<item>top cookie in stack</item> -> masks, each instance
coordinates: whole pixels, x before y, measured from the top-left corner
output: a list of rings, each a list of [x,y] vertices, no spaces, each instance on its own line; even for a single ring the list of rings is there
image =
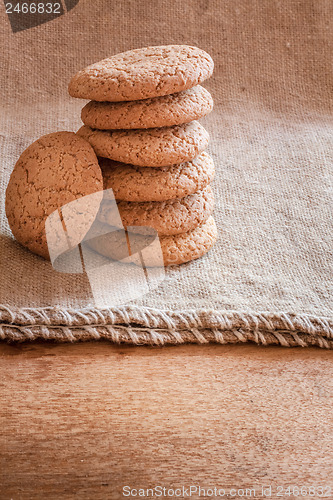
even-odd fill
[[[213,209],[214,199],[209,185],[215,175],[212,159],[204,151],[208,144],[208,133],[197,120],[210,112],[213,106],[211,94],[199,84],[212,75],[214,62],[207,53],[199,48],[182,45],[171,45],[132,50],[98,62],[78,72],[72,79],[69,85],[70,96],[92,100],[83,107],[81,115],[84,125],[77,133],[90,142],[100,160],[104,182],[104,189],[113,189],[124,228],[131,226],[131,231],[135,232],[135,226],[150,226],[159,233],[165,265],[182,263],[200,257],[213,245],[216,239],[216,227],[211,215]],[[101,221],[114,226],[114,202],[106,197],[98,217]],[[110,245],[105,245],[105,237],[102,245],[100,241],[94,244],[98,252],[114,258]]]

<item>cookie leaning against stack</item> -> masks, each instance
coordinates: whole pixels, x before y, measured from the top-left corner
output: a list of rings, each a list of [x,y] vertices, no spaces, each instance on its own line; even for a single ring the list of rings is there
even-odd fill
[[[85,125],[76,133],[91,144],[99,160],[103,175],[103,183],[105,191],[112,188],[123,225],[133,233],[142,233],[142,227],[147,226],[156,230],[159,236],[165,265],[178,264],[198,258],[208,251],[216,241],[217,233],[212,214],[214,202],[210,184],[214,176],[213,160],[204,151],[208,144],[209,137],[207,132],[197,120],[212,111],[213,103],[210,93],[199,84],[212,75],[214,62],[207,53],[198,48],[182,45],[171,45],[132,50],[94,64],[78,72],[72,79],[69,85],[70,96],[92,100],[82,108],[81,118]],[[119,245],[113,244],[115,234],[110,233],[100,238],[95,238],[91,244],[99,253],[115,259],[119,258]],[[115,226],[116,203],[106,195],[97,218],[102,222]],[[144,238],[144,234],[138,234],[137,239]],[[153,257],[148,265],[155,265]]]

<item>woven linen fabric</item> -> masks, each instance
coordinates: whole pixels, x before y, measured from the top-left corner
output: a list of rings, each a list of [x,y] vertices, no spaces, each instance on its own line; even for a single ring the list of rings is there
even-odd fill
[[[111,0],[80,0],[76,7],[58,18],[34,28],[13,32],[3,6],[1,10],[1,87],[2,91],[1,136],[1,233],[0,338],[11,341],[43,338],[69,341],[101,338],[136,344],[174,344],[186,342],[253,342],[268,344],[333,347],[332,288],[332,105],[333,3],[329,0],[182,0],[115,1]],[[214,76],[203,85],[213,94],[215,108],[202,122],[210,134],[209,152],[214,158],[217,174],[213,186],[216,199],[215,219],[219,230],[219,242],[205,257],[189,264],[169,269],[165,280],[159,287],[141,298],[117,308],[99,309],[94,306],[89,282],[85,275],[72,275],[56,272],[49,263],[29,252],[13,240],[4,212],[5,189],[15,162],[24,149],[41,135],[59,130],[76,131],[80,125],[80,111],[85,101],[70,98],[67,92],[68,81],[76,71],[91,63],[132,48],[164,44],[189,44],[205,49],[215,60]]]

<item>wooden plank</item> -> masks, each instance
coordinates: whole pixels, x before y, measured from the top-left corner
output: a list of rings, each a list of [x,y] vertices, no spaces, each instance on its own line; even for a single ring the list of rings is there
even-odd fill
[[[0,344],[0,440],[0,499],[59,499],[67,498],[98,499],[123,498],[122,489],[125,485],[138,489],[160,485],[171,488],[194,485],[203,487],[244,488],[256,487],[258,499],[261,485],[273,485],[272,499],[278,485],[333,485],[333,421],[332,417],[333,385],[333,352],[313,348],[293,349],[247,345],[237,346],[188,346],[159,348],[117,347],[102,342],[71,345],[41,343],[12,346]]]

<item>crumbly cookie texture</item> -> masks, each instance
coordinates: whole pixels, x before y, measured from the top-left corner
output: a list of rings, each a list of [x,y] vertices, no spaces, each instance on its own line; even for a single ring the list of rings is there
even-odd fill
[[[200,123],[196,121],[189,122],[191,123],[170,127],[146,129],[106,131],[96,130],[84,125],[78,130],[77,134],[87,140],[92,146],[98,156],[107,158],[121,162],[140,166],[155,167],[167,166],[180,163],[191,160],[204,150],[208,146],[209,138],[209,134]]]
[[[106,257],[128,263],[132,263],[142,266],[142,261],[137,252],[144,250],[143,257],[145,266],[150,267],[161,266],[160,255],[154,243],[154,237],[146,237],[142,235],[126,233],[123,229],[119,231],[112,231],[87,241],[89,247]],[[159,241],[165,266],[172,265],[177,265],[197,259],[201,257],[212,248],[217,239],[217,229],[212,215],[206,222],[191,231],[180,234],[160,237]]]
[[[182,124],[201,118],[211,112],[213,108],[213,100],[209,92],[203,86],[198,85],[190,89],[175,94],[143,100],[117,103],[91,101],[84,106],[81,113],[81,118],[84,124],[92,128],[104,130],[127,129],[141,129],[170,126]]]
[[[71,132],[56,132],[42,137],[29,146],[21,155],[14,168],[6,191],[6,213],[10,227],[15,238],[24,246],[28,248],[33,252],[48,259],[49,255],[45,231],[45,221],[50,214],[70,202],[103,189],[103,182],[101,170],[96,156],[90,144],[82,138]],[[87,232],[99,209],[95,199],[91,203],[87,201],[84,220],[80,218],[80,230]]]
[[[140,167],[113,161],[105,158],[100,158],[99,161],[103,176],[104,190],[112,188],[114,199],[135,202],[158,201],[163,201],[170,200],[187,196],[203,189],[213,181],[214,175],[214,165],[213,160],[206,152],[202,152],[201,154],[191,161],[166,167]],[[110,197],[106,191],[103,198]]]
[[[131,202],[123,201],[117,202],[109,200],[103,201],[97,217],[99,221],[113,226],[117,226],[117,211],[118,209],[124,227],[133,232],[146,233],[145,228],[152,228],[161,235],[171,235],[178,234],[189,231],[206,221],[211,214],[214,208],[214,198],[210,185],[203,190],[180,199],[158,202]]]
[[[71,79],[68,89],[70,95],[74,97],[98,101],[108,101],[113,102],[137,100],[172,94],[191,88],[207,79],[212,75],[214,64],[212,58],[203,50],[196,47],[184,45],[167,45],[165,46],[156,46],[137,49],[118,54],[91,65],[80,71]]]

